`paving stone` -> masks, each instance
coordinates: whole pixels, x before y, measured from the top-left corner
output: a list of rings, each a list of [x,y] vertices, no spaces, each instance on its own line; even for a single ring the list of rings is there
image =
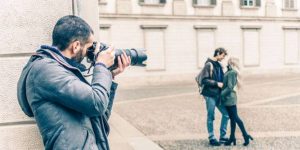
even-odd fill
[[[270,102],[262,104],[263,105],[299,105],[300,103],[300,96],[295,96],[291,97],[279,100],[272,102]]]
[[[198,149],[205,150],[237,150],[235,149],[242,150],[293,150],[299,150],[300,148],[300,137],[289,137],[287,138],[260,138],[256,139],[250,143],[251,144],[246,147],[242,145],[244,141],[241,139],[237,140],[237,145],[235,146],[225,146],[215,147],[209,146],[208,141],[206,140],[191,140],[171,141],[155,141],[166,150],[200,150]]]
[[[216,149],[210,147],[206,139],[207,132],[206,125],[206,110],[204,101],[197,91],[197,87],[194,82],[189,82],[185,83],[179,83],[134,87],[119,89],[117,99],[113,110],[138,129],[165,149],[169,150],[186,149],[184,150],[202,149]],[[296,75],[293,75],[284,77],[280,76],[252,77],[247,77],[244,81],[244,85],[240,93],[238,101],[238,111],[249,133],[253,133],[259,137],[250,147],[245,148],[241,146],[227,148],[223,147],[217,149],[280,149],[299,149],[300,137],[299,130],[300,132],[300,110],[298,106],[300,97],[297,93],[300,93],[300,78]],[[221,115],[216,108],[215,113],[216,113],[214,125],[216,137],[218,135]],[[240,146],[242,144],[240,131],[237,127],[237,137],[240,137]],[[228,132],[230,131],[228,123]],[[274,133],[274,138],[271,134]]]

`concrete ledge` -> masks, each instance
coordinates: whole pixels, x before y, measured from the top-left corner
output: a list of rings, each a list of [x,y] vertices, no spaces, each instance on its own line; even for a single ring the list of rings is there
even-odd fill
[[[282,11],[298,11],[298,9],[295,9],[283,8]]]
[[[167,25],[141,25],[141,27],[140,25],[141,29],[165,29],[169,26]]]
[[[130,142],[130,146],[131,144],[133,148],[134,147],[135,150],[163,150],[163,149],[153,142],[147,138],[145,137],[138,137],[136,138],[131,138]]]
[[[242,24],[241,29],[260,29],[263,27],[260,25],[243,25]]]
[[[287,30],[300,30],[300,26],[283,26],[282,29]]]
[[[193,4],[193,7],[196,8],[201,8],[199,9],[204,8],[212,8],[212,9],[216,7],[216,5],[203,5]]]
[[[207,29],[216,30],[217,28],[217,26],[215,25],[194,25],[194,29]]]
[[[145,6],[148,7],[146,6],[151,7],[163,7],[166,5],[162,3],[154,4],[149,4],[140,2],[139,5],[145,7]]]
[[[253,10],[257,10],[261,7],[251,6],[240,6],[240,9]]]
[[[116,133],[114,137],[110,137],[112,145],[111,144],[112,149],[116,149],[122,145],[123,145],[127,146],[130,145],[130,147],[134,150],[163,150],[158,145],[149,139],[142,133],[125,120],[117,114],[116,113],[112,113],[112,115],[110,119],[110,123],[112,128],[112,132],[114,129]],[[118,139],[124,141],[120,143],[121,142],[115,141]],[[116,138],[117,134],[120,137]],[[127,149],[131,149],[128,147],[127,147]],[[124,148],[120,148],[123,150],[124,150]],[[126,142],[129,144],[127,145]]]
[[[0,58],[4,58],[17,57],[29,57],[34,54],[36,54],[34,52],[30,52],[28,53],[14,53],[4,54],[0,54]]]
[[[27,121],[27,119],[25,120],[10,122],[0,122],[0,127],[10,126],[21,125],[31,125],[36,124],[36,121],[32,118],[28,119]]]
[[[111,26],[111,24],[100,24],[99,27],[101,29],[109,29]]]
[[[230,20],[239,21],[280,21],[278,22],[287,21],[300,21],[300,18],[296,16],[290,17],[275,17],[255,16],[216,16],[208,15],[210,16],[193,15],[195,16],[189,15],[170,15],[158,14],[160,15],[154,14],[113,14],[105,13],[107,14],[100,13],[99,16],[99,18],[104,19],[114,19],[118,18],[135,19],[160,19],[164,20],[169,19],[191,20],[195,21],[194,20],[196,19],[201,20],[217,20],[217,21],[221,20],[232,21]]]

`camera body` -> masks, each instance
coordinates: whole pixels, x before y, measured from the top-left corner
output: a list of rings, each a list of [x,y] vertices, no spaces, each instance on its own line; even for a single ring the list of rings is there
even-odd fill
[[[123,54],[123,50],[126,54],[126,55],[130,57],[131,59],[131,66],[139,66],[144,67],[147,65],[143,62],[147,60],[147,56],[144,49],[136,49],[132,48],[130,49],[115,49],[115,57],[114,64],[109,68],[107,69],[112,70],[113,70],[117,68],[118,66],[118,60],[117,58]],[[102,43],[100,43],[100,48],[98,52],[98,53],[95,54],[96,46],[97,43],[95,41],[92,46],[89,49],[88,47],[87,54],[88,62],[93,64],[94,65],[98,56],[100,52],[107,50],[109,48],[106,44]]]

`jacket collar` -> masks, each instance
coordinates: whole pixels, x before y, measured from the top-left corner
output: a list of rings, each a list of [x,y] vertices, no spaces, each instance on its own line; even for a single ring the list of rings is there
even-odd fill
[[[64,56],[61,53],[56,47],[43,45],[42,44],[41,49],[37,50],[35,55],[43,57],[46,55],[46,57],[50,57],[52,58],[60,64],[68,69],[75,71],[76,71],[79,76],[77,77],[81,78],[81,80],[88,84],[90,84],[84,77],[84,76],[79,68],[75,67],[68,63]]]
[[[86,67],[82,64],[75,62],[75,61],[65,57],[63,55],[58,48],[54,47],[55,46],[42,45],[40,50],[39,50],[35,53],[40,54],[44,54],[51,57],[57,61],[58,62],[65,67],[66,67],[73,70],[77,70],[81,72],[86,71]]]
[[[221,67],[222,69],[221,63],[220,65],[219,61],[216,61],[210,58],[208,58],[206,62],[207,64],[207,62],[211,62],[211,63],[215,65],[213,66]]]

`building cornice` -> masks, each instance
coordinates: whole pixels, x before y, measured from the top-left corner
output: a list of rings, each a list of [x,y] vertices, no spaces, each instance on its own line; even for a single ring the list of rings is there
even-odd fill
[[[216,30],[217,28],[217,26],[215,25],[194,25],[194,29],[198,30],[201,29],[203,30],[204,29]]]
[[[283,26],[282,29],[287,30],[300,30],[300,26]]]
[[[207,16],[187,15],[184,16],[180,15],[159,15],[141,14],[101,14],[99,15],[100,19],[106,18],[107,19],[153,19],[172,20],[215,20],[220,21],[218,20],[225,21],[285,21],[296,22],[300,22],[300,17],[275,17],[255,16]]]
[[[244,29],[254,29],[259,30],[263,27],[260,25],[243,25],[239,28]]]
[[[163,7],[166,5],[161,3],[157,4],[153,4],[141,3],[140,1],[139,5],[143,7]]]
[[[140,25],[141,29],[165,29],[169,26],[167,25],[141,25],[141,27]]]
[[[111,24],[100,24],[99,27],[101,29],[109,29],[111,26]]]

